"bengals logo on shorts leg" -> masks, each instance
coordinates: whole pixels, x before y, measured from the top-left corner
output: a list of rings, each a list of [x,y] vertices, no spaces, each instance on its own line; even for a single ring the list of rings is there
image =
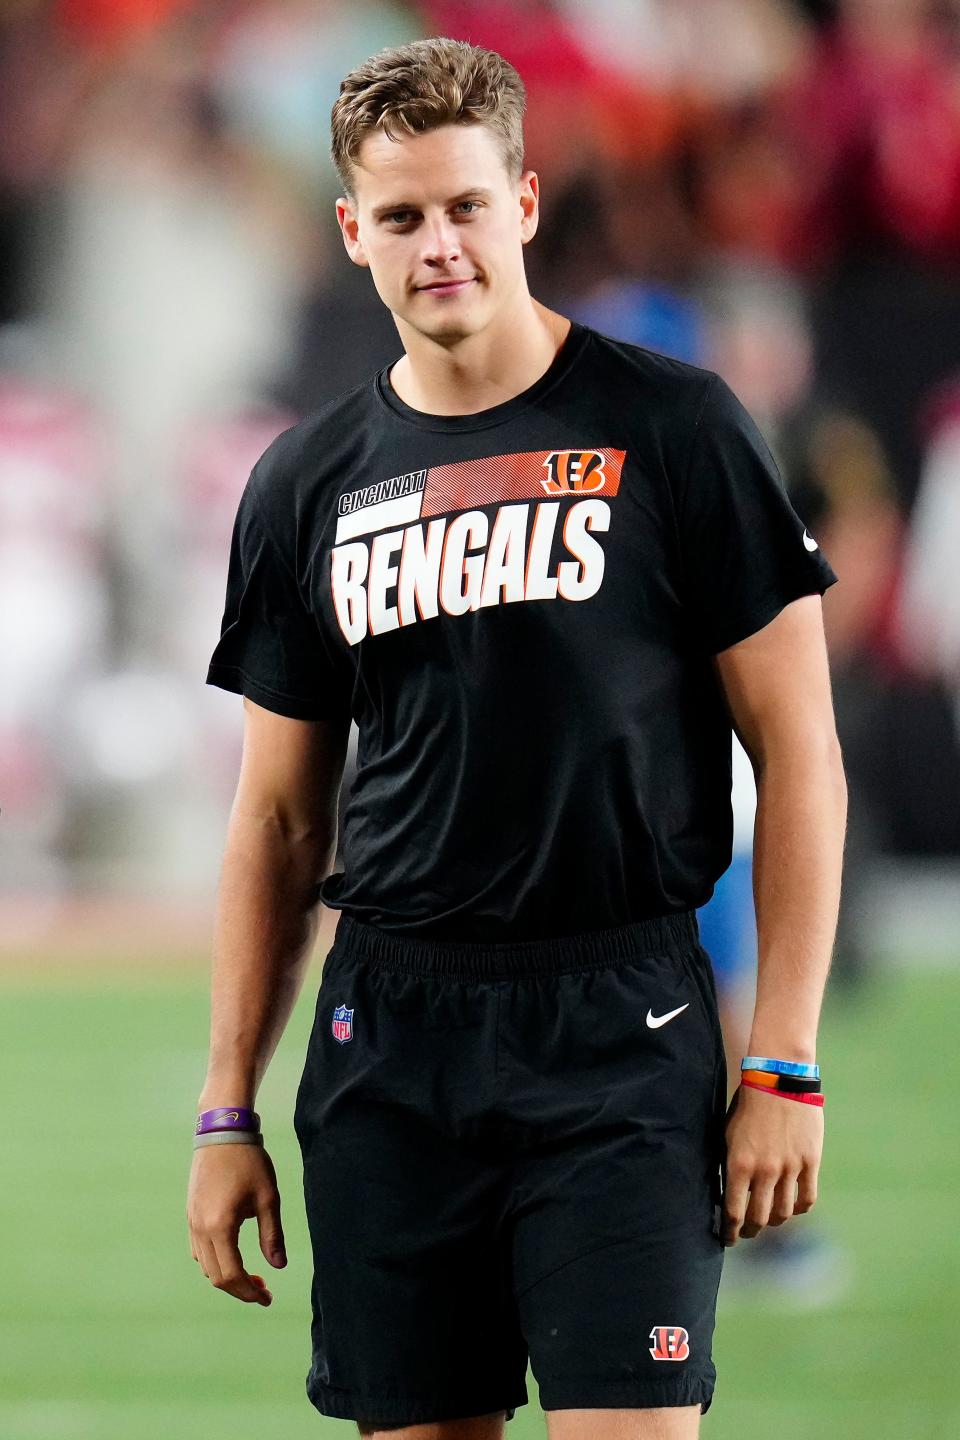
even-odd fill
[[[683,1326],[673,1326],[659,1325],[652,1328],[649,1337],[653,1342],[649,1352],[656,1361],[682,1361],[689,1357],[690,1352],[688,1331]]]

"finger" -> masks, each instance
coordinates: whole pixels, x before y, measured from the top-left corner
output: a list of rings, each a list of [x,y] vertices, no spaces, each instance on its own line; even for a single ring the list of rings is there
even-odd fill
[[[218,1285],[220,1280],[220,1270],[215,1250],[209,1240],[198,1236],[197,1246],[201,1268],[204,1274],[214,1286]]]
[[[800,1172],[798,1184],[798,1196],[793,1208],[793,1215],[805,1213],[811,1209],[817,1200],[817,1173],[815,1168],[808,1165]]]
[[[797,1189],[797,1172],[789,1171],[783,1175],[774,1190],[770,1213],[767,1224],[771,1226],[778,1226],[782,1224],[794,1214],[794,1207]]]
[[[257,1285],[245,1270],[236,1240],[230,1232],[218,1231],[211,1236],[215,1248],[221,1276],[219,1288],[243,1302],[270,1305],[273,1296],[264,1285]]]
[[[745,1217],[749,1187],[748,1172],[735,1166],[728,1166],[723,1202],[723,1216],[721,1237],[724,1245],[732,1245],[736,1243]]]
[[[280,1198],[278,1192],[274,1191],[273,1197],[260,1208],[257,1215],[260,1247],[265,1258],[276,1268],[282,1268],[287,1262],[280,1212]]]
[[[751,1186],[751,1197],[747,1209],[744,1223],[741,1229],[741,1238],[754,1238],[767,1223],[770,1214],[775,1188],[780,1176],[773,1176],[761,1171],[755,1174]]]

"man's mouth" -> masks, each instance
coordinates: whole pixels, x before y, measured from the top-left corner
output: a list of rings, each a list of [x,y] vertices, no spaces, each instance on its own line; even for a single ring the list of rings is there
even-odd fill
[[[428,285],[418,287],[419,290],[431,293],[454,293],[462,290],[472,283],[476,277],[467,277],[463,279],[453,279],[435,282]]]

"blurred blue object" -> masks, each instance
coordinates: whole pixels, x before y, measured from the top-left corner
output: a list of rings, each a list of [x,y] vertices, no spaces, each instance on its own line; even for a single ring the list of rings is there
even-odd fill
[[[711,899],[697,912],[701,943],[710,956],[718,989],[721,993],[733,990],[754,965],[756,958],[756,927],[752,883],[752,851],[734,851],[731,864],[718,881]]]
[[[566,306],[567,314],[615,339],[641,346],[692,364],[703,364],[706,353],[706,329],[704,312],[700,304],[666,287],[635,279],[612,279],[604,282],[587,296],[577,298]]]
[[[720,1306],[727,1307],[744,1302],[773,1304],[786,1310],[813,1311],[838,1304],[847,1297],[856,1278],[856,1269],[852,1251],[816,1229],[817,1220],[795,1217],[783,1227],[766,1227],[755,1237],[741,1241],[726,1250],[720,1292]]]

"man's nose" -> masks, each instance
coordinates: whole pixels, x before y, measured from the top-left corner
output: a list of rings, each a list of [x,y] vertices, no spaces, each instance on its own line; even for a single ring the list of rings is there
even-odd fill
[[[424,230],[424,242],[423,259],[428,264],[442,266],[455,262],[459,257],[460,252],[459,237],[455,227],[449,219],[445,217],[427,223]]]

